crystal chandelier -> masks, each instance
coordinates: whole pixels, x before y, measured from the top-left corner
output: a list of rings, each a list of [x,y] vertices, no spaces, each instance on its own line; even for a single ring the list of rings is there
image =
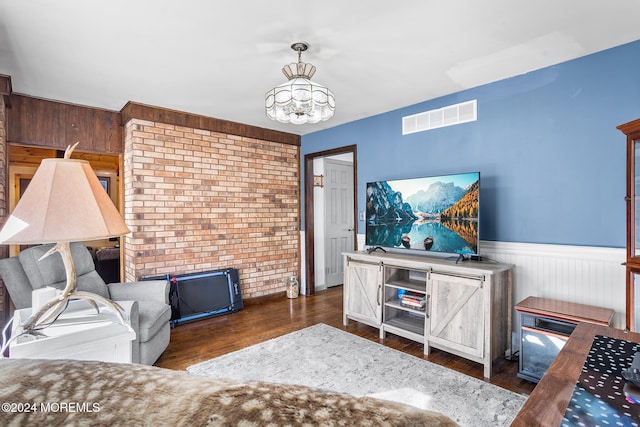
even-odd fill
[[[298,62],[285,65],[282,70],[288,81],[274,88],[266,93],[266,99],[265,103],[267,116],[271,119],[284,123],[300,124],[313,123],[326,120],[333,116],[335,109],[335,98],[332,92],[327,88],[310,80],[316,69],[312,64],[301,62],[301,52],[308,50],[308,44],[303,42],[291,44],[292,49],[298,52]]]

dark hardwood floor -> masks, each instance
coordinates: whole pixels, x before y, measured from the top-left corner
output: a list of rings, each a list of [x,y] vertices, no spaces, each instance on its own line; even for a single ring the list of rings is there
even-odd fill
[[[423,354],[423,345],[388,333],[384,340],[380,340],[377,329],[352,321],[345,327],[342,323],[342,287],[338,286],[309,297],[301,296],[296,299],[278,298],[272,298],[248,304],[239,312],[197,321],[180,325],[171,330],[171,341],[168,348],[157,362],[156,366],[182,371],[191,365],[319,323],[324,323],[384,345],[447,367],[477,378],[483,378],[483,365],[434,349],[428,357]],[[520,379],[516,375],[518,369],[517,362],[502,360],[495,362],[496,373],[489,382],[521,394],[529,394],[536,385]]]

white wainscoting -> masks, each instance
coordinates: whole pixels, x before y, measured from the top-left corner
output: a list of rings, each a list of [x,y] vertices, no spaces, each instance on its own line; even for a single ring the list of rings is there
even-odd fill
[[[514,305],[528,296],[536,296],[615,309],[613,327],[624,328],[626,311],[625,302],[625,270],[626,250],[622,248],[613,248],[515,243],[480,241],[480,256],[502,262],[514,264]]]
[[[300,294],[305,295],[307,294],[306,273],[306,256],[305,235],[305,231],[300,231],[300,262],[299,283],[300,287],[299,290]]]

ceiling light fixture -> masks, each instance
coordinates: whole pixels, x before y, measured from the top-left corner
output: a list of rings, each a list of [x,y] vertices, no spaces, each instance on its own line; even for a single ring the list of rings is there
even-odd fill
[[[326,120],[333,116],[335,109],[335,98],[332,92],[327,88],[310,80],[316,69],[312,64],[301,62],[301,54],[308,49],[309,45],[303,41],[291,45],[292,49],[298,53],[298,62],[285,65],[282,70],[288,81],[274,88],[266,93],[266,99],[265,103],[267,116],[271,119],[284,123],[300,124],[313,123]]]

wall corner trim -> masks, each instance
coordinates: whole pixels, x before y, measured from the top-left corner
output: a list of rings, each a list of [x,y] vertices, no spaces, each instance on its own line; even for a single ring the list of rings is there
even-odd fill
[[[3,98],[6,108],[11,108],[10,96],[12,93],[12,89],[11,76],[7,75],[0,74],[0,94]]]

